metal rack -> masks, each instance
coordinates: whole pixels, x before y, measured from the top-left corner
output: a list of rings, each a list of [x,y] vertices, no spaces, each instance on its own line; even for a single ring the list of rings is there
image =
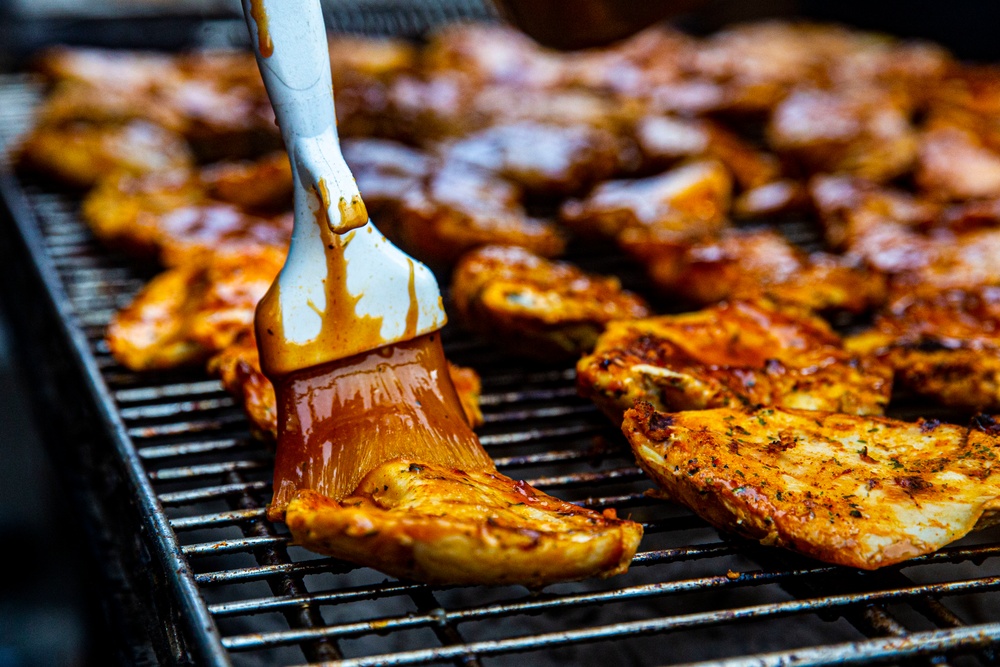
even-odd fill
[[[126,260],[99,246],[77,217],[75,200],[14,177],[8,168],[0,169],[0,192],[11,214],[7,258],[39,299],[37,323],[63,348],[81,393],[70,397],[65,382],[48,397],[53,405],[73,401],[88,405],[74,428],[89,424],[94,458],[108,461],[117,493],[102,493],[91,469],[87,504],[125,504],[123,525],[112,525],[115,506],[96,511],[98,526],[130,544],[124,555],[109,560],[127,571],[128,585],[149,617],[150,656],[163,663],[282,665],[321,662],[347,666],[425,664],[490,665],[637,664],[815,665],[929,660],[937,665],[953,653],[969,664],[995,662],[993,649],[1000,641],[1000,530],[987,530],[940,551],[872,574],[831,566],[721,535],[686,510],[646,496],[650,485],[636,467],[622,437],[592,405],[576,397],[572,369],[519,363],[460,331],[445,330],[445,347],[453,362],[474,367],[483,376],[483,442],[503,472],[564,498],[594,508],[612,507],[643,522],[647,535],[629,573],[616,579],[557,585],[534,593],[523,588],[435,587],[392,580],[374,571],[312,554],[290,544],[286,529],[265,520],[273,455],[267,444],[251,438],[241,411],[217,383],[196,372],[135,374],[117,365],[102,339],[107,321],[148,278]],[[0,153],[27,124],[40,92],[28,79],[0,78]],[[616,258],[583,255],[575,258],[588,269],[619,268]]]

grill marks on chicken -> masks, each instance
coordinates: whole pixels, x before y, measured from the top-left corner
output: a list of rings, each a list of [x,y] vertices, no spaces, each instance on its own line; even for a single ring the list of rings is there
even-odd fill
[[[966,427],[923,421],[909,423],[885,418],[767,408],[750,411],[720,409],[669,414],[657,411],[647,403],[640,403],[626,413],[623,430],[639,462],[668,498],[686,505],[714,525],[769,545],[785,547],[827,562],[872,570],[937,550],[973,530],[996,523],[1000,501],[1000,471],[995,464],[1000,451],[1000,427],[993,418],[983,414]]]
[[[648,316],[651,312],[641,298],[622,289],[618,278],[589,275],[569,263],[548,261],[521,248],[506,246],[488,246],[464,255],[453,274],[451,296],[457,314],[465,327],[488,337],[516,353],[545,360],[574,359],[591,349],[607,323],[614,320],[631,319]]]
[[[674,411],[716,408],[749,409],[759,405],[860,414],[882,414],[890,396],[891,370],[880,362],[848,352],[825,322],[808,312],[785,309],[763,302],[735,301],[696,312],[610,324],[592,353],[577,363],[577,384],[580,395],[591,398],[616,424],[623,413],[637,401],[649,402],[659,410]]]
[[[920,394],[932,397],[945,404],[973,411],[977,410],[1000,411],[1000,287],[918,292],[898,299],[877,318],[872,329],[847,340],[848,348],[862,354],[876,355],[894,368],[898,383]]]
[[[339,502],[311,491],[300,491],[287,507],[285,518],[295,542],[311,550],[372,567],[397,577],[433,583],[460,584],[520,584],[531,587],[595,576],[608,577],[626,571],[642,536],[641,525],[616,518],[613,510],[606,510],[603,514],[562,501],[494,472],[467,472],[406,460],[394,460],[381,465],[367,474],[353,494]]]

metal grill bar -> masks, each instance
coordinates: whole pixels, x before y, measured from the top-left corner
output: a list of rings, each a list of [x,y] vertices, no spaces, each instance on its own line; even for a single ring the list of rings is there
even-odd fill
[[[750,658],[688,664],[686,667],[786,667],[793,664],[797,667],[820,667],[828,665],[893,662],[948,652],[965,652],[988,647],[997,644],[1000,639],[1000,628],[995,624],[983,624],[959,629],[914,633],[898,638],[875,639],[856,643],[845,643],[821,647],[797,649],[793,652],[778,652]]]
[[[159,500],[164,506],[188,504],[195,502],[216,498],[257,491],[267,491],[272,487],[269,481],[256,481],[254,482],[242,482],[209,487],[205,487],[193,490],[159,494]]]
[[[810,612],[875,602],[892,598],[902,599],[917,595],[945,595],[953,585],[943,584],[902,591],[879,592],[860,595],[831,596],[822,599],[795,601],[623,623],[584,629],[473,643],[462,649],[485,655],[533,650],[575,643],[592,642],[627,636],[636,636],[673,631],[707,625],[713,625]],[[431,649],[345,660],[339,663],[339,667],[375,667],[381,665],[402,665],[428,663],[456,657],[455,647]],[[948,642],[963,641],[974,627],[964,629],[917,634],[933,635],[942,645],[942,650],[949,647]],[[976,627],[981,641],[976,647],[984,646],[1000,637],[1000,627],[990,624]],[[990,578],[987,585],[993,589],[1000,583],[994,578]],[[884,640],[886,647],[894,641],[910,642],[905,638]],[[967,587],[973,582],[958,582],[953,588]],[[750,662],[738,664],[757,664]]]
[[[442,620],[458,622],[477,620],[564,608],[571,605],[603,604],[657,596],[673,595],[687,592],[741,585],[772,583],[788,577],[805,576],[819,572],[827,572],[831,568],[821,568],[815,571],[790,571],[778,573],[758,572],[744,573],[738,578],[723,576],[619,589],[602,593],[586,594],[528,601],[524,602],[448,612],[438,609],[434,612],[423,616],[415,615],[325,627],[309,631],[292,631],[225,637],[223,642],[226,647],[235,650],[245,650],[269,645],[293,643],[318,636],[348,636],[369,632],[436,624]]]
[[[207,556],[238,551],[250,551],[261,546],[272,546],[280,544],[287,545],[291,539],[284,536],[262,536],[228,540],[216,542],[191,545],[186,545],[181,549],[188,557]]]

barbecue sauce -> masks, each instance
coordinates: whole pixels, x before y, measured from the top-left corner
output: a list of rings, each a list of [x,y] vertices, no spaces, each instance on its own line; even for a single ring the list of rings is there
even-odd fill
[[[250,14],[257,26],[258,48],[261,55],[265,58],[270,57],[273,53],[273,43],[269,31],[269,23],[267,14],[263,4],[263,0],[250,0],[250,5],[251,9]]]
[[[451,380],[438,334],[427,334],[387,346],[380,333],[383,319],[355,312],[360,297],[347,291],[347,264],[343,250],[355,233],[376,233],[371,226],[339,236],[331,231],[326,217],[329,201],[324,182],[315,191],[321,203],[316,218],[326,250],[326,306],[319,314],[323,317],[320,333],[305,346],[284,339],[277,281],[258,306],[255,324],[262,369],[274,385],[277,398],[278,438],[271,517],[279,520],[296,491],[310,489],[339,501],[354,491],[364,475],[385,461],[402,458],[447,465],[467,470],[491,470],[495,467],[466,420]],[[419,310],[411,261],[409,283],[410,304],[406,316],[404,338],[416,334]],[[340,203],[346,218],[367,215],[360,200]],[[330,363],[330,351],[347,348],[371,350]]]
[[[385,461],[402,458],[472,470],[493,469],[493,465],[467,422],[448,374],[446,362],[437,332],[295,373],[275,381],[278,412],[278,447],[275,464],[274,497],[268,513],[278,519],[296,492],[309,488],[339,501],[356,489],[364,475]]]

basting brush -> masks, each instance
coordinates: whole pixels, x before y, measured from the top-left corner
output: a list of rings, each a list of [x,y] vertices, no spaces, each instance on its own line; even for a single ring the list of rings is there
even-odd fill
[[[359,191],[339,148],[326,35],[319,0],[242,0],[257,60],[287,149],[294,180],[294,229],[286,264],[257,308],[255,324],[262,369],[275,386],[278,406],[278,435],[273,500],[268,514],[279,519],[297,491],[309,489],[339,501],[354,491],[365,474],[384,462],[401,458],[445,465],[468,471],[493,471],[493,463],[468,425],[449,376],[438,332],[447,323],[437,283],[429,269],[388,242],[369,219]]]

